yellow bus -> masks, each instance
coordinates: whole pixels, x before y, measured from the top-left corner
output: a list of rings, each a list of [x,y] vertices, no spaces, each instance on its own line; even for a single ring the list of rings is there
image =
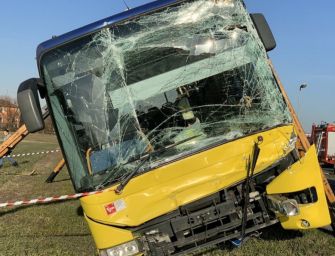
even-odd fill
[[[19,86],[18,100],[24,122],[30,132],[41,130],[44,126],[40,108],[39,97],[46,100],[75,191],[79,192],[102,191],[97,194],[80,198],[81,204],[99,254],[103,256],[128,255],[182,255],[197,249],[231,240],[241,244],[247,236],[260,229],[280,222],[284,229],[308,229],[329,225],[331,221],[319,166],[314,146],[300,153],[297,144],[297,131],[291,111],[271,67],[267,53],[277,46],[263,14],[249,14],[242,0],[158,0],[107,18],[44,42],[37,47],[37,60],[40,77],[27,80]]]

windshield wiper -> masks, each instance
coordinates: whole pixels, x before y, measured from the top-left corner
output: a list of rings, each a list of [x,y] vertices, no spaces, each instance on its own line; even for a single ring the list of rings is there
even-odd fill
[[[145,163],[152,157],[156,155],[158,155],[172,148],[201,136],[203,134],[200,134],[193,136],[175,143],[169,145],[161,148],[150,153],[144,155],[137,160],[141,160],[141,161],[131,173],[123,178],[122,177],[120,183],[117,187],[115,191],[117,194],[121,194],[123,190],[128,183],[138,172]],[[115,173],[112,173],[106,177],[97,187],[96,185],[96,190],[98,190],[102,188],[107,184],[108,184],[110,179],[113,175]]]

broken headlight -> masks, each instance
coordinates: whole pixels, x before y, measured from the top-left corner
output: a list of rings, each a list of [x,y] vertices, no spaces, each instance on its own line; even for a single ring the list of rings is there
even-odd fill
[[[136,241],[134,240],[128,242],[108,249],[102,250],[100,252],[100,256],[131,256],[136,255],[140,253],[140,248]]]
[[[284,197],[278,196],[270,195],[268,196],[267,196],[270,209],[276,213],[283,214],[281,215],[288,216],[295,216],[300,214],[299,206],[297,201],[294,199],[289,199]]]

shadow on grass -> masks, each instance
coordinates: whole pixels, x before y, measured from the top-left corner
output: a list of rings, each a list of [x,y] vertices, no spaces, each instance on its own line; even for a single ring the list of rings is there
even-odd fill
[[[281,241],[290,240],[304,236],[303,235],[303,233],[299,231],[295,230],[284,230],[279,223],[260,230],[258,231],[262,234],[259,237],[257,236],[253,238],[251,237],[253,239],[257,239],[267,241]],[[196,256],[200,256],[205,254],[209,254],[218,250],[226,251],[228,253],[243,247],[243,244],[239,247],[235,246],[229,241],[225,241],[217,245],[199,252],[196,252],[190,255]],[[251,242],[247,240],[246,239],[245,243]],[[251,235],[252,237],[252,232]]]
[[[24,161],[18,161],[19,164],[25,164],[31,162],[27,160],[22,160]]]
[[[330,227],[329,229],[323,228],[319,228],[318,230],[326,234],[331,236],[335,236],[335,231],[331,230],[330,231]]]
[[[287,230],[283,229],[279,223],[261,230],[262,234],[260,238],[263,240],[281,240],[279,241],[285,240],[289,240],[304,236],[303,235],[303,233],[301,231],[297,230]]]
[[[50,183],[56,183],[61,182],[68,181],[72,180],[70,178],[66,178],[66,179],[55,180]]]
[[[78,216],[84,216],[84,212],[82,207],[80,206],[79,206],[76,211]]]

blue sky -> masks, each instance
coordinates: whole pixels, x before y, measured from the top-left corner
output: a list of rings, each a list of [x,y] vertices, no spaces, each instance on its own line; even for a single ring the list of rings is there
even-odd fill
[[[260,12],[264,13],[277,40],[277,48],[271,52],[270,56],[291,99],[298,113],[306,131],[310,131],[311,123],[323,121],[331,122],[335,121],[335,55],[333,46],[335,41],[335,17],[334,13],[335,1],[331,0],[316,1],[290,0],[246,0],[247,7],[250,12]],[[63,0],[52,1],[38,0],[30,1],[20,0],[2,1],[0,8],[0,95],[9,95],[15,97],[17,88],[20,82],[28,78],[37,76],[37,71],[35,59],[35,53],[36,47],[39,43],[48,39],[53,35],[58,35],[119,12],[125,10],[122,0],[80,0],[75,1]],[[127,0],[129,7],[135,7],[151,0]],[[300,92],[298,88],[301,83],[307,83],[308,87]]]

